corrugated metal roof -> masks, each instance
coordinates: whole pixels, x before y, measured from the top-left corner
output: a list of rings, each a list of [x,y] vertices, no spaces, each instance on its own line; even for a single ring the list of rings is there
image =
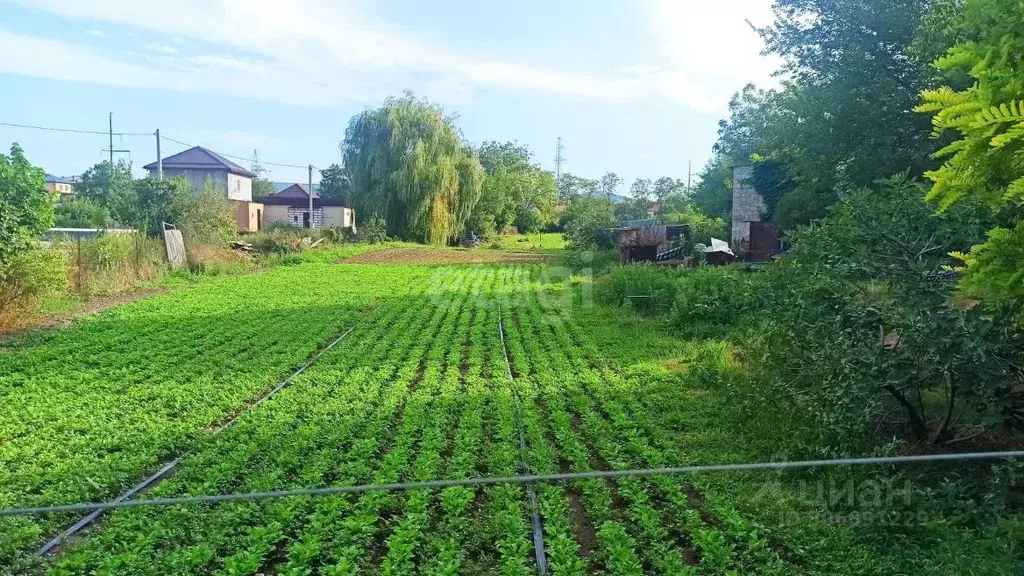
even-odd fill
[[[271,182],[278,192],[280,192],[296,184],[297,183],[291,182],[275,182]],[[313,183],[312,188],[315,194],[319,193],[320,183]],[[302,184],[303,189],[308,185]]]
[[[307,187],[305,184],[294,183],[279,191],[274,197],[301,198],[308,199],[309,195]],[[313,197],[318,199],[319,195],[314,188]]]
[[[212,151],[200,146],[196,146],[163,159],[163,169],[225,170],[231,173],[251,178],[255,176],[251,171]],[[156,161],[143,166],[148,170],[154,170],[158,167]]]

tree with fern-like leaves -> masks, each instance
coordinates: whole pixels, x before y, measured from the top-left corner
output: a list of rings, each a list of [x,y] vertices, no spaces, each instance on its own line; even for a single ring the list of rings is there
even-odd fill
[[[1024,221],[1020,217],[1024,203],[1024,47],[1024,5],[1018,0],[973,0],[967,3],[960,29],[962,40],[934,63],[953,84],[967,84],[961,91],[948,86],[922,92],[923,103],[915,110],[933,114],[934,137],[939,138],[954,132],[958,138],[934,154],[944,162],[939,168],[925,173],[934,183],[927,197],[937,203],[942,211],[955,204],[970,202],[986,206],[1001,225],[989,231],[987,242],[974,246],[969,254],[958,255],[967,265],[963,285],[968,291],[996,303],[1007,303],[1019,307],[1024,303]]]
[[[385,220],[389,236],[435,244],[452,244],[466,233],[465,225],[473,208],[480,198],[484,172],[472,149],[465,144],[452,116],[447,114],[440,106],[407,93],[401,97],[389,97],[381,107],[364,111],[351,119],[342,146],[350,196],[358,218],[365,222],[379,216]]]

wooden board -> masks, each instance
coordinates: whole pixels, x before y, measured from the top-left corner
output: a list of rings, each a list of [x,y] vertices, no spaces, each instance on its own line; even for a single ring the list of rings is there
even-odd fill
[[[171,268],[178,268],[187,264],[187,257],[182,235],[180,231],[175,229],[164,230],[164,237],[166,250],[167,260]]]

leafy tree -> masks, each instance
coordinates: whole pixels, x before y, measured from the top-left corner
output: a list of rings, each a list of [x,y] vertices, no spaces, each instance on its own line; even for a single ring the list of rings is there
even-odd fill
[[[567,202],[575,196],[580,195],[585,195],[592,196],[596,194],[600,183],[596,180],[582,178],[570,173],[563,173],[557,185],[558,189],[558,197],[560,201]]]
[[[277,189],[271,181],[264,178],[258,177],[253,179],[252,184],[252,197],[255,199],[260,199],[277,193]]]
[[[768,270],[757,297],[768,305],[748,347],[752,364],[762,371],[764,389],[754,393],[750,407],[761,413],[803,411],[786,418],[815,426],[801,425],[804,430],[823,437],[812,440],[845,450],[846,442],[863,438],[886,412],[900,413],[910,435],[921,441],[943,444],[976,427],[1024,426],[1018,387],[1022,359],[1020,336],[1007,318],[955,298],[955,276],[945,269],[954,261],[947,253],[969,244],[980,233],[967,206],[937,216],[921,199],[923,187],[905,177],[895,177],[876,189],[860,189],[834,207],[828,217],[792,233],[793,248]]]
[[[621,179],[615,172],[608,172],[601,177],[599,187],[599,193],[611,200],[615,194],[616,196],[619,187],[622,183]]]
[[[732,162],[729,156],[719,153],[713,156],[698,174],[699,181],[694,188],[692,195],[692,203],[711,217],[730,218],[732,207]]]
[[[773,3],[774,23],[759,30],[768,53],[779,55],[785,62],[781,72],[789,79],[778,89],[765,91],[749,85],[730,102],[730,119],[721,124],[715,152],[726,155],[735,163],[750,162],[754,155],[771,165],[762,175],[775,197],[772,219],[785,229],[821,216],[843,194],[904,170],[916,175],[935,165],[928,157],[936,146],[929,140],[930,126],[912,111],[920,91],[932,85],[935,77],[928,64],[938,45],[951,38],[947,30],[959,11],[959,2],[950,0],[778,0]],[[943,16],[935,16],[938,6]]]
[[[159,236],[163,228],[164,221],[178,226],[180,217],[179,207],[188,202],[192,195],[191,182],[181,177],[167,178],[161,181],[151,176],[133,181],[130,187],[120,187],[108,197],[107,202],[112,217],[123,225],[132,226],[150,236]]]
[[[469,227],[478,233],[485,236],[496,230],[501,231],[512,224],[523,232],[533,232],[552,220],[556,193],[553,175],[531,162],[532,154],[528,148],[514,143],[486,142],[476,151],[485,173],[481,199],[474,208]]]
[[[77,196],[90,199],[101,205],[107,205],[111,196],[130,194],[129,190],[133,184],[131,173],[131,164],[123,160],[119,160],[112,166],[109,161],[100,162],[84,172],[75,187]]]
[[[645,202],[649,202],[653,195],[653,189],[651,180],[644,178],[637,178],[630,187],[631,196],[636,200]]]
[[[465,146],[452,116],[447,115],[441,107],[407,93],[402,97],[389,97],[380,108],[365,111],[351,118],[342,147],[345,165],[348,173],[353,203],[359,218],[369,220],[378,214],[385,219],[389,235],[441,244],[453,242],[464,234],[466,222],[480,197],[483,181],[483,169],[471,150]]]
[[[54,224],[53,195],[45,188],[43,171],[29,162],[19,144],[12,144],[9,155],[0,154],[0,266],[10,262],[14,256],[30,247],[33,240]]]
[[[940,168],[925,173],[934,183],[927,197],[937,202],[942,210],[961,203],[980,202],[996,213],[1004,225],[991,230],[988,241],[973,248],[970,255],[961,255],[968,266],[964,286],[995,301],[1005,298],[1020,305],[1024,289],[1024,222],[1020,218],[1020,209],[1024,201],[1024,61],[1024,4],[1016,0],[978,0],[967,3],[962,26],[959,30],[966,40],[951,48],[935,65],[953,80],[965,74],[973,80],[963,91],[947,86],[922,92],[924,103],[917,107],[918,112],[932,112],[936,138],[947,132],[956,132],[958,138],[934,154],[945,161]]]
[[[320,196],[327,199],[338,200],[348,204],[351,202],[350,188],[349,179],[346,170],[341,166],[337,164],[331,164],[329,167],[321,171],[321,179],[319,191]]]
[[[106,207],[98,205],[86,198],[77,198],[72,200],[55,203],[55,227],[72,227],[99,228],[105,226],[109,213]]]
[[[213,180],[208,177],[200,194],[193,194],[187,181],[175,179],[168,181],[160,182],[149,179],[142,180],[149,186],[140,186],[141,190],[152,189],[152,195],[145,192],[140,196],[142,205],[148,214],[155,214],[166,207],[173,213],[174,221],[186,239],[195,242],[221,242],[233,237],[238,229],[234,217],[234,206],[217,188]],[[170,205],[165,204],[170,198]]]
[[[661,177],[654,182],[652,188],[652,193],[658,203],[663,203],[669,196],[679,193],[685,189],[685,185],[682,181],[669,177]]]
[[[601,228],[613,227],[617,225],[617,221],[614,215],[612,203],[608,199],[597,197],[578,196],[571,201],[565,215],[565,234],[566,238],[574,249],[611,248],[610,240],[599,232]]]

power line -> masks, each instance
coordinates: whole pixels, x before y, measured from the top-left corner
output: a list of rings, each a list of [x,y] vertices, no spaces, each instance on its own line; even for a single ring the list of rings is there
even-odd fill
[[[83,134],[100,135],[107,136],[111,133],[108,131],[97,131],[83,130],[64,128],[49,127],[2,122],[0,122],[0,126],[5,126],[10,127],[48,131]],[[112,132],[116,136],[153,136],[152,132],[143,133],[135,132]]]
[[[299,165],[273,162],[261,160],[261,164],[283,167],[294,168],[306,168],[310,165]],[[251,162],[253,158],[247,158],[224,153],[208,148],[206,148],[224,157],[238,160]],[[163,138],[170,141],[190,148],[195,146],[193,145],[164,135]]]
[[[102,131],[82,130],[78,129],[20,124],[16,123],[0,122],[0,126],[46,131],[81,134],[124,137],[122,136],[153,136],[155,132],[113,132],[112,130]],[[302,165],[261,161],[261,164],[292,168],[306,168],[310,165]],[[225,157],[245,161],[250,161],[253,159],[224,153],[214,150],[218,154]],[[194,145],[163,135],[162,138],[189,148],[193,147]]]
[[[1024,457],[1024,450],[1014,451],[921,455],[913,456],[850,458],[843,459],[744,463],[603,471],[498,477],[486,477],[452,480],[346,486],[333,486],[320,488],[149,499],[34,507],[0,509],[0,517],[35,515],[67,512],[139,507],[254,500],[260,499],[356,493],[375,491],[397,491],[444,488],[462,486],[483,486],[501,484],[548,483],[576,480],[737,471],[778,470],[860,465],[992,460]]]

